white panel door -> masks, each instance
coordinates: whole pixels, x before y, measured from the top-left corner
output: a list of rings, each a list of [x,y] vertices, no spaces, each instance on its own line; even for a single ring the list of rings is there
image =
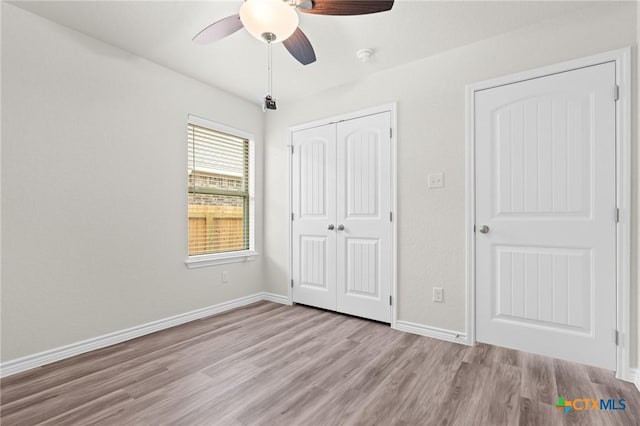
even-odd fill
[[[336,258],[335,254],[336,234],[335,229],[328,229],[330,224],[335,224],[336,208],[335,192],[336,182],[335,168],[336,154],[336,128],[334,124],[293,132],[292,200],[294,219],[292,238],[292,257],[293,301],[295,302],[332,310],[336,310]]]
[[[337,311],[385,322],[391,322],[390,296],[391,268],[391,224],[390,220],[391,204],[391,171],[390,112],[339,122],[337,128],[337,264]]]
[[[479,341],[588,364],[614,370],[616,365],[615,329],[616,325],[616,227],[614,62],[598,65],[476,92],[475,99],[476,169],[476,330]]]

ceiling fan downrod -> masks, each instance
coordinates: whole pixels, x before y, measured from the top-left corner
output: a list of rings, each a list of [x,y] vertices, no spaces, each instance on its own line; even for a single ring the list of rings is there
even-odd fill
[[[275,34],[268,32],[262,34],[263,39],[266,41],[268,50],[267,70],[267,74],[268,90],[264,100],[263,111],[270,110],[276,110],[277,108],[275,99],[273,99],[272,94],[272,43],[276,38]]]

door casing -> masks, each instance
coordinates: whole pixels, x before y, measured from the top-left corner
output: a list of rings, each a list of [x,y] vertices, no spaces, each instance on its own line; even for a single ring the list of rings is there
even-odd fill
[[[631,263],[631,158],[631,48],[628,47],[545,67],[471,84],[466,87],[466,202],[465,215],[466,271],[466,343],[472,345],[476,343],[475,291],[476,287],[475,262],[475,124],[475,92],[487,89],[609,62],[615,63],[616,73],[616,83],[619,97],[616,103],[616,200],[619,211],[619,220],[616,227],[617,247],[616,289],[618,341],[616,359],[616,377],[628,381],[633,380],[630,367],[631,321],[631,298],[630,285]]]
[[[391,226],[391,274],[390,281],[392,299],[391,308],[391,327],[395,329],[397,318],[397,201],[397,115],[397,102],[391,103],[343,114],[292,126],[288,130],[289,168],[289,199],[288,254],[289,263],[288,268],[288,298],[289,304],[293,304],[291,285],[293,266],[292,256],[293,236],[293,224],[291,220],[293,201],[293,174],[292,170],[293,166],[291,152],[293,145],[293,133],[297,131],[367,116],[385,112],[389,112],[391,116],[391,188],[390,203],[393,215]]]

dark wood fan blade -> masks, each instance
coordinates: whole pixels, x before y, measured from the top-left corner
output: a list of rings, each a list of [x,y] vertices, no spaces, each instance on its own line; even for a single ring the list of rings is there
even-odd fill
[[[311,9],[307,9],[299,8],[300,12],[312,14],[331,15],[358,15],[375,13],[387,11],[392,9],[395,0],[312,0],[313,6]]]
[[[234,33],[244,27],[240,19],[239,14],[235,14],[219,20],[208,26],[197,34],[193,39],[194,42],[200,44],[205,44],[217,41],[225,37]]]
[[[295,57],[302,65],[307,65],[316,61],[316,58],[314,50],[306,35],[298,27],[295,32],[290,37],[282,42],[291,55]]]

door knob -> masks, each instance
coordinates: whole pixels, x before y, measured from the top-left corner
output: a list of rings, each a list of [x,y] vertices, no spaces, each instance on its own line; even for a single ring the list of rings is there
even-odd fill
[[[488,233],[490,229],[487,225],[483,225],[479,230],[479,232],[484,234]]]
[[[334,230],[335,226],[333,224],[329,224],[327,229],[330,230]]]
[[[345,229],[343,224],[339,224],[341,225],[338,225],[337,229],[340,231],[343,231]]]

